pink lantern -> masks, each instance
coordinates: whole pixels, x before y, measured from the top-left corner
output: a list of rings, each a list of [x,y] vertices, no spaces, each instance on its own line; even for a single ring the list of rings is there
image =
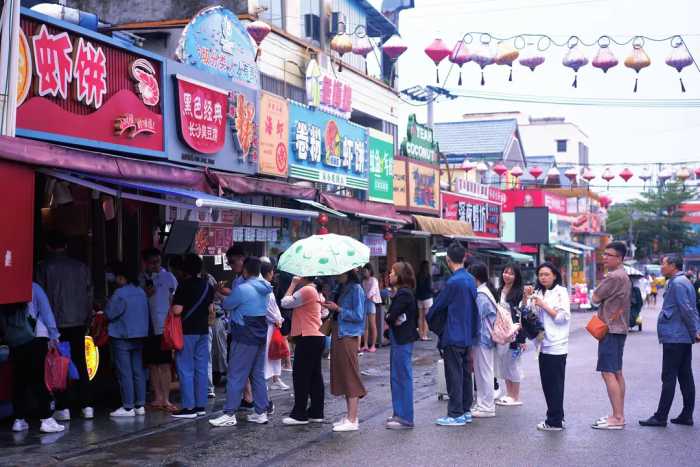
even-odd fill
[[[555,167],[551,167],[547,172],[546,177],[547,183],[554,184],[558,184],[559,182],[560,173],[558,169]]]
[[[679,78],[682,92],[686,92],[686,90],[681,76],[680,75],[683,69],[688,66],[693,64],[693,59],[690,55],[685,45],[679,37],[678,40],[680,42],[672,43],[673,49],[671,53],[667,58],[665,62],[669,66],[676,69],[679,74]]]
[[[567,169],[564,174],[566,178],[570,181],[572,185],[574,184],[578,176],[578,172],[574,167]]]
[[[488,171],[488,166],[487,164],[483,162],[479,162],[476,166],[475,168],[476,170],[479,174],[483,174]]]
[[[472,61],[476,63],[480,66],[481,70],[481,83],[482,87],[485,83],[484,74],[484,68],[495,63],[495,59],[496,55],[494,51],[488,43],[483,43],[475,49],[475,52],[472,56]]]
[[[501,163],[499,163],[495,165],[492,169],[499,177],[499,178],[503,176],[508,170],[506,166]]]
[[[599,198],[599,203],[602,208],[606,209],[611,205],[612,201],[610,198],[604,195],[601,195]]]
[[[697,167],[694,171],[694,172],[696,179],[700,179],[700,167]]]
[[[633,176],[634,175],[632,171],[628,168],[624,168],[620,173],[619,176],[626,182],[628,182]]]
[[[248,33],[253,39],[257,45],[257,49],[255,59],[256,62],[261,52],[260,50],[260,46],[262,42],[271,31],[271,27],[266,23],[259,20],[257,20],[246,24],[246,29]]]
[[[504,42],[501,42],[498,47],[498,50],[495,59],[495,63],[498,65],[505,65],[510,68],[509,77],[508,81],[512,81],[512,65],[515,60],[519,57],[519,51],[510,45]]]
[[[510,171],[510,175],[516,178],[516,179],[522,176],[524,172],[519,166],[514,166]]]
[[[634,91],[637,92],[638,82],[638,74],[642,69],[647,67],[651,64],[651,60],[644,50],[643,47],[643,38],[636,38],[633,44],[633,49],[630,55],[626,58],[624,63],[626,67],[633,69],[636,73]]]
[[[542,169],[538,166],[536,166],[529,169],[529,173],[534,179],[538,179],[543,173],[543,169]]]
[[[608,36],[603,36],[598,39],[599,50],[592,62],[592,66],[596,68],[602,69],[605,74],[608,70],[618,65],[618,60],[609,48],[611,41]]]
[[[381,47],[382,51],[393,61],[397,60],[408,48],[402,38],[397,34],[395,34],[386,41]]]
[[[602,178],[608,183],[608,187],[609,187],[609,183],[616,177],[610,168],[606,168],[601,177]]]
[[[449,57],[449,61],[459,66],[459,74],[458,85],[462,86],[462,66],[467,63],[472,59],[471,55],[464,41],[460,39],[456,44],[451,53]]]
[[[589,60],[580,49],[577,45],[571,45],[569,50],[565,56],[562,61],[563,65],[570,68],[574,70],[575,74],[575,78],[573,82],[572,87],[577,88],[577,80],[578,70],[582,67],[588,64]]]
[[[365,37],[358,40],[353,46],[352,53],[360,56],[364,58],[365,64],[365,72],[367,75],[367,57],[369,53],[373,51],[373,45],[367,37]]]
[[[466,159],[462,162],[461,168],[467,173],[472,170],[476,167],[476,165],[470,161]]]
[[[441,38],[436,38],[431,44],[426,47],[424,51],[427,56],[433,61],[436,67],[436,81],[438,85],[440,83],[439,74],[439,65],[441,61],[451,55],[451,51],[445,42]]]
[[[585,168],[581,177],[589,183],[594,179],[596,178],[596,176],[592,171],[590,168]]]

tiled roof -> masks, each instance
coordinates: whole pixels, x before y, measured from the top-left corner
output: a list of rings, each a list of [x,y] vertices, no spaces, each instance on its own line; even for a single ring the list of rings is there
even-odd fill
[[[517,119],[503,119],[501,120],[465,121],[442,123],[435,123],[434,128],[434,135],[439,144],[441,152],[447,155],[453,154],[458,155],[481,154],[502,154],[516,131]]]

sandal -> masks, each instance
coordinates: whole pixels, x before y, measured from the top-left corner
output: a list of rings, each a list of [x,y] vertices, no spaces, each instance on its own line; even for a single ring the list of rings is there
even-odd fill
[[[619,424],[613,425],[608,423],[607,421],[603,422],[597,421],[596,423],[592,425],[593,430],[594,429],[605,430],[620,430],[624,429],[624,424]]]

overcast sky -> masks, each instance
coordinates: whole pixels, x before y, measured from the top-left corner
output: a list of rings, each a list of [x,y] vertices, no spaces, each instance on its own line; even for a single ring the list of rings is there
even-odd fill
[[[468,31],[488,32],[495,36],[509,36],[525,33],[549,34],[562,43],[573,34],[590,43],[604,34],[623,39],[636,35],[659,37],[682,34],[692,54],[700,61],[700,2],[692,0],[416,0],[416,9],[401,12],[400,32],[410,48],[399,60],[400,89],[435,83],[435,68],[422,50],[436,37],[444,39],[450,47]],[[590,137],[590,163],[602,163],[698,161],[689,168],[700,166],[700,153],[697,138],[700,128],[700,109],[667,109],[592,107],[491,101],[461,97],[455,101],[443,101],[436,104],[435,122],[459,120],[463,113],[517,110],[535,116],[563,116],[579,125]],[[687,92],[681,94],[677,71],[663,63],[671,49],[669,42],[647,42],[644,47],[652,62],[651,66],[641,71],[638,92],[633,94],[635,73],[621,64],[633,47],[611,46],[620,63],[606,74],[588,65],[579,72],[578,89],[572,89],[573,71],[561,65],[561,61],[567,49],[554,47],[544,52],[547,61],[534,72],[517,64],[513,67],[513,82],[507,82],[508,71],[506,67],[491,66],[486,69],[486,86],[480,86],[480,70],[475,63],[464,65],[462,92],[485,91],[552,97],[639,99],[700,99],[700,71],[689,66],[682,73]],[[636,196],[640,188],[614,188],[625,183],[614,182],[610,194],[618,202]],[[410,112],[417,112],[420,121],[425,121],[425,108],[402,105],[402,123]],[[446,87],[458,93],[456,68],[450,76]],[[441,80],[448,74],[449,63],[446,59],[440,68]],[[583,49],[590,60],[597,52],[598,46]],[[628,185],[640,186],[642,181],[635,177]],[[642,167],[631,167],[635,174],[640,174]],[[378,8],[382,0],[371,0]],[[599,175],[605,167],[595,167]],[[616,174],[623,166],[614,166]]]

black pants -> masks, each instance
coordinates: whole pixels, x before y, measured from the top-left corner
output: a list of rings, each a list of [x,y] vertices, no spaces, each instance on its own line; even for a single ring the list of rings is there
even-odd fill
[[[655,416],[661,420],[667,420],[675,394],[676,380],[678,380],[683,399],[683,409],[680,415],[682,417],[692,418],[695,400],[695,387],[692,369],[692,344],[663,344],[662,383],[662,390],[658,408]]]
[[[564,413],[563,404],[564,398],[565,376],[566,363],[567,355],[552,355],[541,353],[539,355],[539,366],[542,386],[547,406],[547,415],[546,422],[549,426],[556,427],[562,427],[562,422],[564,419]]]
[[[293,384],[295,400],[290,417],[304,422],[310,418],[319,419],[324,419],[324,385],[321,366],[324,347],[324,336],[300,336],[295,339],[295,345],[293,365]],[[310,397],[311,402],[310,407],[306,406]]]
[[[35,338],[28,343],[11,349],[11,356],[13,367],[13,406],[16,419],[25,419],[30,415],[31,407],[36,406],[38,418],[45,419],[51,416],[50,404],[51,398],[44,381],[44,370],[45,360],[48,349],[48,338]]]
[[[469,368],[469,359],[470,347],[447,346],[443,351],[443,357],[447,390],[449,396],[448,405],[448,416],[455,418],[461,416],[470,410],[473,400],[473,389],[472,378]]]
[[[67,391],[58,394],[56,400],[56,410],[62,410],[72,408],[82,408],[92,406],[92,401],[86,364],[85,353],[85,341],[86,329],[83,325],[78,327],[59,328],[61,342],[70,342],[71,358],[77,369],[80,377],[78,381],[72,382]]]

